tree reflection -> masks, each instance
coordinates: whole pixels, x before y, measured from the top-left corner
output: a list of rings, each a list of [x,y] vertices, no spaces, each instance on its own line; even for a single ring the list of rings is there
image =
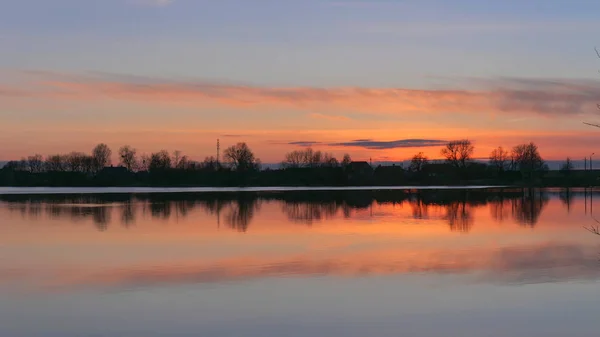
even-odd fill
[[[470,207],[465,200],[450,203],[446,208],[447,212],[446,217],[451,230],[457,232],[468,233],[471,229],[473,225],[473,217],[471,212]]]
[[[559,193],[559,198],[561,201],[566,207],[568,212],[570,212],[573,199],[572,194],[570,188],[566,188]]]
[[[260,201],[257,199],[244,198],[240,198],[230,204],[228,211],[225,216],[225,221],[231,228],[236,230],[240,232],[246,232],[248,229],[250,223],[255,214],[260,208]]]
[[[152,201],[149,206],[152,217],[160,219],[167,220],[170,218],[172,210],[172,202],[168,201]]]
[[[493,219],[497,222],[503,222],[508,219],[509,219],[510,213],[511,204],[510,200],[508,200],[503,198],[500,198],[490,201],[490,214]]]
[[[302,223],[307,225],[311,225],[316,222],[334,217],[340,208],[343,208],[345,216],[350,217],[350,207],[346,205],[340,205],[335,202],[319,203],[284,202],[282,206],[282,211],[286,214],[288,219],[294,222]]]
[[[421,219],[428,218],[429,205],[425,203],[424,203],[420,198],[415,201],[410,203],[413,218],[416,219]]]
[[[135,219],[134,204],[130,201],[124,204],[122,208],[121,221],[121,223],[126,227],[130,227],[135,221]]]
[[[93,221],[96,227],[99,231],[106,231],[110,222],[111,218],[112,207],[96,207],[92,208],[92,213]]]
[[[412,218],[418,220],[440,217],[446,220],[451,230],[465,233],[471,230],[475,221],[473,212],[477,207],[489,206],[491,218],[501,222],[508,218],[510,211],[515,222],[528,226],[535,226],[548,200],[547,194],[531,190],[489,191],[447,190],[427,191],[381,191],[290,192],[264,193],[205,193],[90,195],[0,196],[0,202],[8,203],[7,209],[12,212],[17,212],[24,218],[35,219],[39,218],[60,219],[69,218],[72,222],[91,221],[98,230],[106,232],[111,222],[112,209],[118,209],[121,226],[128,227],[132,225],[139,219],[151,218],[175,223],[193,216],[192,210],[197,209],[215,217],[216,224],[225,223],[229,228],[242,232],[247,232],[253,220],[260,210],[263,202],[274,202],[280,205],[279,209],[289,221],[309,225],[339,217],[347,219],[357,216],[364,217],[364,213],[352,211],[371,207],[375,204],[380,205],[399,205],[408,204]],[[560,197],[567,205],[571,203],[570,195],[554,193],[555,197]]]
[[[523,226],[531,227],[535,227],[544,208],[548,202],[548,197],[544,192],[531,189],[524,192],[522,196],[523,197],[512,200],[512,215],[516,222]]]

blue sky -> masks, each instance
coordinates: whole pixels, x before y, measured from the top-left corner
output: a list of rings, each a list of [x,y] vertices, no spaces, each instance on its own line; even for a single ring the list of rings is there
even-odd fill
[[[111,76],[111,83],[133,78],[143,78],[164,83],[191,81],[274,88],[400,88],[410,90],[483,90],[480,82],[505,85],[504,78],[549,79],[560,81],[597,80],[600,63],[593,50],[598,41],[600,2],[579,0],[478,1],[472,0],[445,1],[439,0],[337,1],[315,0],[292,1],[190,0],[105,0],[3,1],[0,12],[0,90],[29,90],[32,86],[32,71],[72,76],[75,83],[83,80],[76,76]],[[267,148],[268,141],[319,141],[330,129],[339,129],[341,119],[347,123],[330,143],[349,142],[351,134],[361,133],[359,138],[374,138],[376,130],[387,127],[383,141],[397,141],[403,137],[393,137],[394,129],[406,122],[425,131],[412,137],[431,139],[431,118],[403,114],[376,116],[335,107],[317,111],[312,107],[281,108],[265,105],[261,112],[238,107],[204,107],[193,110],[179,106],[167,107],[148,106],[146,110],[156,132],[217,130],[221,133],[249,134],[260,138],[256,145],[274,158],[291,148]],[[131,99],[97,98],[93,105],[60,102],[60,107],[46,98],[29,97],[18,100],[12,96],[10,104],[0,104],[0,114],[6,114],[5,136],[15,137],[16,130],[25,131],[33,129],[18,120],[25,114],[52,131],[71,132],[71,137],[78,137],[76,120],[81,119],[81,130],[96,122],[108,131],[119,116],[140,114],[142,107]],[[560,123],[561,132],[589,130],[579,125],[565,123],[555,113],[553,119],[533,120],[521,131],[539,134],[553,132]],[[481,130],[499,119],[458,117],[470,128]],[[439,120],[453,130],[448,136],[463,134],[465,127],[457,128],[448,114]],[[314,128],[314,116],[329,115],[330,120]],[[214,136],[199,140],[201,148],[211,149]],[[84,141],[85,146],[110,135],[105,132]],[[296,133],[288,140],[275,134],[282,129]],[[113,142],[132,142],[133,138],[123,135],[113,138]],[[68,142],[53,143],[58,151],[68,150]],[[34,151],[36,144],[31,142],[18,151]],[[588,109],[588,115],[577,118],[595,121],[596,116]],[[72,122],[69,130],[60,129],[61,121]],[[403,157],[406,153],[386,154],[380,157]],[[363,149],[355,149],[356,156],[365,156]],[[516,129],[507,124],[504,129],[509,133]],[[146,142],[139,147],[150,150],[150,143]],[[251,123],[238,123],[245,118],[253,119]],[[0,154],[1,160],[10,154]],[[49,131],[44,137],[53,137]]]

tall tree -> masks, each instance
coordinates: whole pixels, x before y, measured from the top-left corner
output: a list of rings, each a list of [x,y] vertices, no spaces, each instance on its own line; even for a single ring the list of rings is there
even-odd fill
[[[47,171],[54,172],[62,172],[66,170],[67,166],[66,160],[65,156],[56,154],[58,155],[51,155],[46,158],[45,165]]]
[[[466,168],[469,162],[472,158],[472,155],[474,151],[474,147],[471,141],[466,139],[461,140],[452,141],[447,144],[446,147],[441,150],[441,154],[445,157],[447,162],[457,168]]]
[[[68,168],[69,171],[74,172],[83,172],[84,170],[84,163],[86,155],[86,154],[79,152],[72,152],[66,156],[66,164]]]
[[[304,151],[294,150],[294,151],[287,153],[283,162],[282,163],[282,167],[285,168],[298,168],[302,166],[304,164],[305,160],[305,155]]]
[[[255,156],[246,143],[239,143],[228,148],[224,152],[224,156],[225,160],[234,170],[239,171],[246,171],[255,170],[259,169],[260,165],[259,160]]]
[[[415,172],[421,172],[425,166],[429,163],[428,157],[424,155],[423,151],[418,153],[412,157],[410,167],[409,166],[410,171]]]
[[[571,161],[570,157],[567,157],[564,163],[561,165],[560,172],[564,174],[565,175],[569,175],[574,168],[574,166],[572,160]]]
[[[491,166],[495,167],[498,172],[501,172],[507,169],[510,158],[510,154],[500,146],[492,151],[489,156],[489,162]]]
[[[106,144],[102,143],[96,146],[92,151],[92,156],[96,172],[99,171],[111,164],[111,159],[112,151]]]
[[[347,167],[352,161],[351,157],[348,153],[344,154],[343,158],[341,163],[342,167]]]
[[[35,173],[39,173],[43,171],[44,169],[44,165],[42,155],[38,154],[31,156],[29,156],[27,160],[29,169],[30,172]]]
[[[527,144],[521,144],[514,147],[512,151],[512,160],[514,161],[516,168],[520,170],[524,173],[528,173],[531,177],[533,172],[540,171],[545,169],[544,161],[539,153],[537,145],[531,142]]]
[[[119,154],[120,164],[124,167],[129,171],[133,171],[136,168],[137,164],[137,159],[136,157],[137,153],[136,149],[133,148],[128,145],[125,145],[119,149]]]
[[[210,157],[206,157],[202,163],[201,162],[200,166],[203,170],[212,171],[218,171],[220,166],[215,157],[211,156]]]
[[[172,164],[171,158],[168,151],[164,150],[156,153],[152,153],[150,157],[150,161],[148,169],[150,172],[157,171],[163,171],[171,168]]]

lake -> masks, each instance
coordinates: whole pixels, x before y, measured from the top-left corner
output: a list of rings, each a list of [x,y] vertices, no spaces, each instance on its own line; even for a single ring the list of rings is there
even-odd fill
[[[203,190],[42,190],[4,189],[0,191],[0,336],[43,337],[274,336],[428,336],[528,336],[598,336],[600,304],[596,297],[600,286],[600,238],[584,228],[597,225],[594,214],[600,195],[595,191],[579,189],[522,190],[497,188],[364,190],[284,190],[276,189],[243,191]]]

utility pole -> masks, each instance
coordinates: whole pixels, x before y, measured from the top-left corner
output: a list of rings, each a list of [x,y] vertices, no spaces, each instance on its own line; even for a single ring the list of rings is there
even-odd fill
[[[587,157],[585,157],[584,160],[584,171],[587,171]]]

